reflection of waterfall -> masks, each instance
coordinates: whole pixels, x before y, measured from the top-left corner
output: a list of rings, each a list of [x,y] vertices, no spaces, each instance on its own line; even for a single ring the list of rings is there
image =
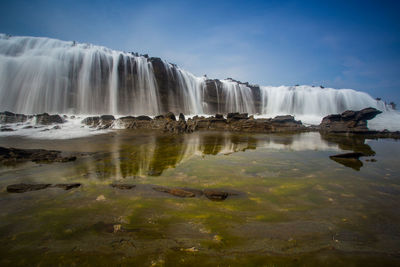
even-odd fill
[[[0,33],[0,109],[29,114],[42,112],[86,114],[104,114],[157,115],[165,111],[181,112],[188,114],[208,114],[234,112],[241,112],[271,116],[279,114],[291,114],[305,118],[314,116],[319,124],[322,116],[350,109],[357,110],[367,107],[375,107],[386,112],[387,108],[383,102],[375,100],[367,94],[351,90],[342,90],[326,89],[307,86],[285,87],[259,87],[240,83],[230,79],[224,80],[209,80],[205,77],[197,77],[171,64],[156,58],[150,58],[132,53],[115,51],[99,46],[69,42],[46,38],[22,37],[10,37]]]
[[[194,156],[223,155],[251,150],[258,148],[276,150],[290,150],[294,151],[315,150],[326,150],[335,151],[339,150],[337,144],[328,142],[323,140],[318,133],[307,133],[295,135],[284,136],[274,135],[270,136],[260,135],[240,135],[232,133],[196,133],[189,135],[149,135],[142,144],[128,145],[117,136],[113,140],[113,144],[110,144],[109,151],[90,160],[86,168],[92,173],[96,174],[96,178],[105,179],[111,178],[118,179],[135,176],[160,176],[167,168],[173,168]]]

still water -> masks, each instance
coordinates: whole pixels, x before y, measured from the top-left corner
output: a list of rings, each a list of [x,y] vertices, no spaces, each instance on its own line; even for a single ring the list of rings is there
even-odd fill
[[[305,266],[338,265],[387,266],[400,264],[400,142],[393,140],[368,140],[346,137],[321,136],[318,132],[291,135],[241,134],[234,133],[202,132],[183,135],[160,134],[122,130],[103,135],[67,140],[36,140],[18,137],[0,138],[0,146],[53,149],[85,153],[74,162],[46,164],[25,163],[9,166],[0,166],[0,266],[126,266]],[[216,189],[233,193],[223,201],[212,201],[203,195],[190,198],[182,198],[153,190],[155,186],[201,190]],[[51,188],[19,194],[7,193],[6,186],[20,182],[29,183],[82,183],[81,187],[66,191],[59,188]],[[361,152],[368,156],[348,162],[332,161],[329,156],[349,152]],[[123,190],[111,187],[111,183],[136,184],[135,189]]]

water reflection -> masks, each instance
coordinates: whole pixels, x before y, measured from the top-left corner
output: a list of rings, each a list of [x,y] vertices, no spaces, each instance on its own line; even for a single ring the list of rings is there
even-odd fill
[[[363,143],[351,142],[347,139],[336,139],[322,136],[318,133],[308,133],[293,135],[257,135],[211,132],[204,133],[196,133],[188,135],[150,135],[139,141],[131,144],[122,138],[118,136],[112,139],[112,143],[108,150],[103,153],[99,153],[87,160],[79,170],[79,172],[85,172],[88,176],[99,179],[106,179],[110,178],[121,179],[129,177],[157,176],[161,175],[166,169],[175,167],[179,164],[195,156],[222,155],[227,155],[243,151],[259,149],[298,151],[312,150],[313,151],[333,151],[338,152],[342,149],[350,149],[353,151],[367,151],[371,154],[375,154],[368,145]]]
[[[322,139],[328,142],[333,144],[337,144],[340,149],[350,151],[355,153],[359,153],[365,156],[373,156],[376,154],[369,145],[365,143],[366,139],[365,137],[355,136],[343,136],[333,135],[321,134]],[[339,158],[330,156],[330,159],[342,165],[353,169],[359,171],[363,165],[363,163],[358,157],[350,158]]]

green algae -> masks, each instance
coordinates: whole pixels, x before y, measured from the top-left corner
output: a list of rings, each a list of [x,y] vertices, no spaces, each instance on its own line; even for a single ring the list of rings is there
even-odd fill
[[[103,137],[84,146],[97,153],[83,157],[72,163],[45,165],[30,164],[0,172],[0,185],[3,189],[12,182],[81,182],[82,187],[68,191],[55,188],[21,194],[0,193],[0,265],[9,266],[37,265],[46,266],[94,265],[101,266],[127,265],[154,266],[275,266],[368,265],[379,262],[390,264],[398,263],[398,243],[400,215],[394,209],[400,201],[399,185],[395,161],[385,156],[386,143],[380,148],[381,141],[374,143],[378,162],[368,163],[358,172],[329,160],[329,155],[338,153],[338,146],[298,150],[293,144],[301,137],[289,135],[260,135],[213,133],[197,133],[192,135],[134,134],[121,131],[112,137]],[[189,188],[198,190],[213,189],[234,192],[224,201],[211,201],[203,195],[192,198],[181,198],[152,190],[154,186]],[[109,183],[128,183],[137,185],[132,190],[121,190],[110,187]],[[357,141],[347,140],[344,148],[361,146],[362,151],[372,150]],[[396,147],[400,151],[399,144],[391,143],[390,148]],[[78,148],[80,140],[71,141]]]

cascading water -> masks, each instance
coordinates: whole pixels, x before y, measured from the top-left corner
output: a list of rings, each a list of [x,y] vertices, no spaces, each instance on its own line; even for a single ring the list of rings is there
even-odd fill
[[[137,115],[157,115],[167,111],[180,112],[187,114],[209,114],[235,112],[254,114],[264,117],[291,114],[307,123],[318,124],[324,116],[345,111],[349,109],[358,110],[368,107],[374,107],[387,113],[399,115],[381,101],[377,101],[365,93],[347,89],[340,90],[307,86],[281,87],[252,86],[231,80],[210,80],[205,77],[198,77],[158,58],[150,58],[131,53],[115,51],[99,46],[69,42],[46,38],[26,37],[11,37],[0,33],[0,110],[28,114],[47,112],[51,113]]]
[[[288,114],[292,114],[299,118],[299,117],[306,121],[316,124],[320,123],[321,118],[327,115],[341,113],[346,110],[359,110],[368,107],[373,107],[383,111],[389,111],[390,109],[383,101],[379,101],[374,99],[366,93],[348,89],[340,89],[324,88],[308,86],[281,86],[277,87],[265,86],[261,86],[261,114],[265,114],[272,116]]]
[[[24,113],[51,112],[56,113],[95,114],[109,113],[114,114],[143,113],[156,114],[160,112],[156,81],[152,69],[152,65],[143,57],[136,57],[128,53],[113,51],[103,47],[44,38],[20,37],[10,37],[0,34],[0,109]]]

